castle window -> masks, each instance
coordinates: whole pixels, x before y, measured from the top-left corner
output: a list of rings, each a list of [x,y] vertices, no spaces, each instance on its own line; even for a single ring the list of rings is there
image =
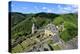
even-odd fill
[[[39,35],[36,37],[39,38],[41,36]]]
[[[52,36],[50,33],[49,36]]]
[[[48,51],[48,49],[46,48],[44,48],[44,51]]]

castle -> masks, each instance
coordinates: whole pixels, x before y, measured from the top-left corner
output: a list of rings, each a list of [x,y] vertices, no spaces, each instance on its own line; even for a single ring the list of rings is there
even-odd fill
[[[39,38],[35,38],[38,39],[39,42],[43,42],[46,41],[44,40],[49,41],[46,39],[53,40],[54,43],[60,44],[61,42],[58,32],[58,28],[53,24],[51,23],[49,24],[42,29],[38,29],[37,33],[38,32],[41,34],[37,34],[36,37],[39,36],[41,37]],[[44,43],[41,44],[37,46],[34,46],[32,50],[30,51],[39,51],[50,50],[50,46],[49,48],[48,44]],[[34,34],[35,30],[36,27],[34,23],[33,22],[32,29],[32,34]],[[46,44],[47,47],[45,47]]]

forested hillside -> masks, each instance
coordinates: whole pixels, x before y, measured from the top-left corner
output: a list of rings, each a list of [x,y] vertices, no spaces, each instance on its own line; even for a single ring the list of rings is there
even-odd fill
[[[41,28],[46,25],[50,23],[52,23],[56,25],[57,26],[58,26],[63,23],[64,23],[64,31],[62,32],[60,32],[60,37],[65,41],[67,41],[71,39],[76,36],[77,36],[77,30],[78,30],[77,26],[78,28],[77,24],[78,18],[76,13],[64,14],[60,14],[46,13],[43,12],[34,14],[24,14],[15,12],[14,14],[14,12],[9,14],[11,14],[11,38],[15,40],[17,38],[25,36],[28,36],[28,34],[31,34],[31,29],[33,22],[35,24],[37,29]]]

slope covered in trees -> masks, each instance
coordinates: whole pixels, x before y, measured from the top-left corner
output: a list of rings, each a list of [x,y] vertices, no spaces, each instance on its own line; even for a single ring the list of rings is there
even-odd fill
[[[56,25],[57,26],[58,26],[62,23],[64,23],[64,31],[62,32],[60,32],[60,37],[65,41],[67,41],[71,39],[76,36],[77,36],[77,30],[78,30],[77,26],[78,28],[77,23],[78,19],[76,18],[78,18],[76,13],[64,14],[58,14],[48,13],[40,12],[42,13],[32,14],[28,14],[14,13],[11,14],[11,27],[12,25],[11,30],[11,38],[14,39],[24,36],[28,36],[26,35],[31,34],[31,28],[33,23],[35,23],[35,24],[37,28],[37,29],[41,28],[46,25],[50,23],[52,23]]]
[[[11,20],[11,26],[13,27],[19,23],[27,18],[33,14],[26,14],[15,12],[9,12],[9,13]]]
[[[73,14],[72,13],[68,14],[60,15],[60,16],[55,18],[53,21],[54,24],[59,26],[61,23],[64,23],[64,31],[62,32],[60,32],[60,36],[64,41],[68,41],[74,37],[77,36],[78,28],[78,19],[77,14]]]

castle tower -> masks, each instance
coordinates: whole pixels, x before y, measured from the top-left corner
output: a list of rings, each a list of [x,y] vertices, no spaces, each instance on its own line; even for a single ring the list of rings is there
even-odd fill
[[[64,29],[64,23],[62,23],[58,28],[58,30],[62,32]]]
[[[34,34],[35,30],[35,26],[33,22],[32,29],[32,34]]]

